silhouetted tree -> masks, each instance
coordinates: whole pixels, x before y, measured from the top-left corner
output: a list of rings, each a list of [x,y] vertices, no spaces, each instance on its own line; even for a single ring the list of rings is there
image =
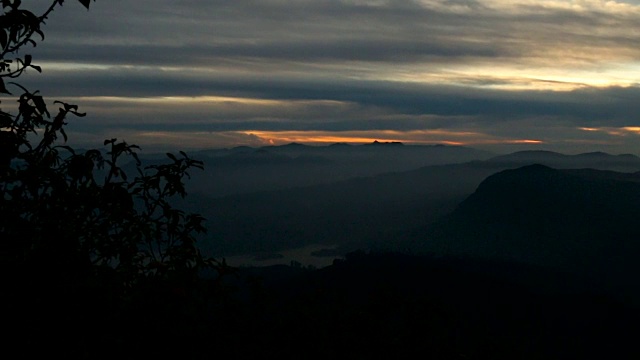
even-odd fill
[[[28,51],[44,38],[43,25],[51,12],[63,5],[64,0],[55,0],[41,16],[23,8],[20,0],[1,0],[2,12],[0,16],[0,92],[7,98],[17,92],[17,112],[0,110],[0,260],[2,274],[10,278],[6,294],[16,303],[33,302],[44,295],[49,303],[56,297],[53,293],[82,294],[95,290],[104,303],[108,297],[114,308],[122,309],[123,301],[135,302],[135,296],[147,299],[160,293],[173,298],[184,297],[196,290],[201,270],[228,270],[226,264],[202,255],[196,245],[195,235],[205,231],[203,217],[176,209],[170,202],[172,197],[186,195],[184,180],[192,169],[202,169],[204,163],[191,159],[184,151],[176,155],[167,152],[168,163],[143,167],[136,153],[138,147],[116,139],[104,140],[104,150],[79,151],[67,145],[65,126],[69,117],[84,117],[76,105],[54,100],[57,111],[50,113],[50,106],[38,91],[31,91],[14,81],[27,70],[41,71]],[[129,162],[135,162],[136,174],[128,174],[122,166]],[[89,10],[90,0],[79,0]]]

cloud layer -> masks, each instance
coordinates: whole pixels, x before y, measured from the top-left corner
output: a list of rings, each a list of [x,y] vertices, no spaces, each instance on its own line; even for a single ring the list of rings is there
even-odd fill
[[[91,115],[70,125],[84,140],[119,135],[130,141],[159,147],[189,144],[197,148],[307,140],[311,142],[343,138],[358,141],[380,138],[418,143],[457,143],[502,150],[537,147],[572,152],[591,150],[640,153],[638,132],[629,130],[639,126],[640,94],[640,7],[636,1],[430,1],[286,0],[224,1],[113,0],[96,2],[89,11],[71,1],[51,15],[46,28],[47,39],[31,51],[44,74],[29,73],[23,83],[49,96],[77,103]],[[24,1],[25,6],[44,7],[46,0]]]

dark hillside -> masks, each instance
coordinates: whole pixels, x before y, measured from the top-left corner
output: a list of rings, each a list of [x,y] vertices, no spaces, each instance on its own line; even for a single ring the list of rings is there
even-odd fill
[[[244,274],[262,284],[261,291],[248,298],[257,300],[264,310],[246,328],[245,336],[254,339],[251,347],[237,347],[248,355],[281,356],[285,357],[298,356],[328,357],[337,355],[354,358],[388,356],[396,358],[463,359],[531,359],[612,357],[629,359],[639,355],[631,335],[639,329],[637,313],[606,297],[591,290],[588,285],[567,274],[553,272],[536,267],[504,262],[473,261],[451,258],[433,258],[384,253],[374,254],[356,252],[332,266],[315,271],[285,267],[243,269]]]
[[[638,295],[639,291],[634,279],[640,272],[636,259],[640,251],[640,228],[636,225],[640,215],[640,175],[636,174],[594,170],[559,170],[540,165],[533,165],[511,170],[507,170],[488,177],[471,196],[461,203],[452,215],[430,230],[425,247],[441,253],[516,261],[548,266],[578,273],[600,280],[607,286],[611,286],[622,292]]]

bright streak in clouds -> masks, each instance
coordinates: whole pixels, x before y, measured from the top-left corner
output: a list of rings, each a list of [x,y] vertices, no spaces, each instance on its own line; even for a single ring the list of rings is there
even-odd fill
[[[580,130],[591,132],[602,132],[614,136],[640,135],[640,127],[636,126],[631,126],[629,127],[625,127],[615,128],[611,127],[593,128],[580,128]]]
[[[285,144],[293,142],[304,143],[334,143],[341,142],[353,144],[361,144],[370,143],[375,141],[384,142],[402,142],[408,144],[436,144],[459,145],[475,145],[490,144],[494,145],[505,144],[542,144],[541,140],[519,139],[500,139],[484,134],[463,131],[459,132],[444,130],[419,130],[402,132],[400,131],[384,130],[382,131],[352,131],[348,132],[290,131],[273,132],[257,131],[251,131],[250,133],[264,139],[272,144]]]

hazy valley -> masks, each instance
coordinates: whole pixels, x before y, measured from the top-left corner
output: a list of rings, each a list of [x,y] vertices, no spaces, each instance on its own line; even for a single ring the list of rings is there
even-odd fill
[[[192,195],[184,205],[206,217],[210,231],[202,241],[203,247],[217,256],[252,254],[266,258],[280,251],[314,245],[338,246],[337,252],[324,251],[331,256],[357,249],[370,249],[419,252],[443,247],[435,244],[446,243],[450,249],[456,248],[455,240],[430,240],[445,228],[465,229],[465,239],[481,224],[504,221],[513,233],[513,219],[502,219],[502,213],[513,213],[513,209],[499,207],[520,205],[521,218],[536,218],[544,215],[556,220],[560,238],[573,234],[596,234],[586,224],[598,225],[602,236],[618,234],[629,229],[629,222],[636,214],[632,195],[637,177],[633,173],[640,170],[640,158],[632,155],[612,155],[601,153],[570,155],[541,151],[529,151],[497,155],[462,147],[389,144],[310,146],[292,145],[278,147],[230,149],[205,156],[205,171],[193,173],[188,185]],[[504,170],[521,168],[534,164],[562,170],[559,174],[572,174],[574,182],[545,184],[534,171],[492,187],[492,194],[483,196],[487,181],[507,175]],[[483,217],[469,215],[463,221],[461,215],[472,201],[481,202]],[[582,216],[583,211],[593,218],[608,219],[597,222],[563,221]],[[556,228],[538,228],[533,222],[530,228],[517,229],[521,232],[554,232]],[[520,183],[526,181],[540,184],[535,196]],[[602,199],[625,202],[603,208]],[[445,238],[458,236],[462,232],[448,230]],[[549,197],[543,206],[533,202]],[[574,200],[558,198],[557,191]],[[607,188],[600,186],[600,182],[615,184]],[[452,212],[457,223],[450,225]],[[504,196],[512,202],[499,202]],[[583,198],[585,191],[590,191],[590,197]]]

